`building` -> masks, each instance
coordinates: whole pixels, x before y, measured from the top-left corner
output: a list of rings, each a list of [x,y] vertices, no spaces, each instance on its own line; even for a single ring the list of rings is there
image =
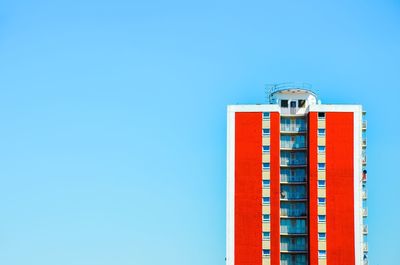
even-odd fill
[[[268,95],[269,104],[245,105],[228,105],[227,157],[227,265],[323,265],[367,265],[367,236],[366,179],[366,123],[361,105],[340,105],[322,104],[315,93],[305,84],[284,84],[271,86]]]

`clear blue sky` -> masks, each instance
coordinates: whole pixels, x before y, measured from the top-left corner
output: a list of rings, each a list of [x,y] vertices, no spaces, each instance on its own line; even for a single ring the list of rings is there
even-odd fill
[[[400,93],[400,1],[222,1],[152,1],[39,1],[2,0],[0,4],[0,264],[9,265],[178,265],[211,265],[224,264],[225,250],[225,182],[226,104],[265,102],[264,84],[289,81],[307,81],[317,88],[324,103],[362,103],[368,112],[368,144],[370,255],[371,265],[398,265],[400,260],[399,197],[400,175],[397,168],[400,124],[398,120]]]

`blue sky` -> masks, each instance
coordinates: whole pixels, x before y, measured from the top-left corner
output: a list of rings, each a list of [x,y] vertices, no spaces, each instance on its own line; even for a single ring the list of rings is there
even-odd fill
[[[324,103],[362,103],[368,112],[369,229],[370,265],[397,265],[400,255],[398,220],[400,216],[398,201],[399,174],[396,168],[398,143],[395,139],[398,131],[400,46],[400,3],[396,1],[175,1],[14,1],[2,0],[0,8],[0,263],[10,265],[35,265],[172,264],[210,265],[224,264],[225,250],[225,184],[226,104],[265,102],[264,84],[291,81],[305,81],[313,84]]]

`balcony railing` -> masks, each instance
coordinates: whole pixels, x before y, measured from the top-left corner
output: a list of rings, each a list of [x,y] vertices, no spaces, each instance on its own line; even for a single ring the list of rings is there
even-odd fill
[[[294,257],[292,259],[292,255],[294,254],[286,254],[291,256],[284,258],[282,256],[281,262],[280,260],[280,265],[307,265],[307,257],[303,255],[306,255],[304,254],[298,254]],[[305,257],[302,257],[303,256]]]
[[[367,191],[365,190],[363,191],[362,192],[362,197],[365,201],[367,198]]]
[[[365,169],[362,174],[362,181],[365,182],[367,181],[367,172]]]
[[[281,124],[281,128],[280,126],[282,132],[306,132],[307,129],[305,125],[293,124]]]
[[[362,156],[362,164],[365,165],[367,164],[367,157],[364,153]]]
[[[364,252],[368,252],[368,244],[364,242],[363,245],[363,250]]]
[[[282,242],[281,242],[280,246],[280,250],[283,251],[307,251],[307,245],[305,244],[293,244]]]
[[[364,217],[368,216],[368,209],[367,208],[363,208],[363,215]]]
[[[365,130],[367,129],[367,121],[363,121],[362,124],[362,129]]]
[[[307,232],[307,231],[306,227],[296,227],[282,226],[281,224],[281,233],[286,234],[306,234]]]
[[[291,141],[281,141],[280,146],[282,147],[280,148],[295,149],[302,149],[306,148],[306,144],[304,143],[298,143]]]
[[[305,209],[297,209],[285,208],[281,208],[281,216],[288,217],[305,217],[307,214]]]
[[[299,192],[281,191],[281,199],[288,200],[302,200],[307,198],[307,197],[306,193],[300,192]]]
[[[369,225],[365,224],[363,226],[362,232],[363,230],[363,234],[368,234],[368,226]]]
[[[367,145],[367,139],[366,138],[362,140],[362,146],[366,147]]]
[[[289,115],[304,114],[305,110],[305,108],[304,107],[300,108],[296,107],[282,107],[281,110],[281,115]]]
[[[281,182],[306,182],[306,178],[305,174],[304,176],[297,176],[285,175],[281,175]]]
[[[305,158],[303,159],[289,159],[285,157],[281,157],[281,166],[293,166],[306,165],[306,163],[307,163]]]

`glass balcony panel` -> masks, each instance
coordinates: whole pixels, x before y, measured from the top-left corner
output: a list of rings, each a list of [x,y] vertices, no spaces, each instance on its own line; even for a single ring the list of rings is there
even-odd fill
[[[304,217],[307,215],[306,204],[303,202],[283,202],[285,201],[281,202],[281,207],[280,212],[281,210],[281,216],[290,217]]]
[[[308,264],[307,261],[307,255],[305,254],[288,254],[284,253],[282,254],[281,255],[281,265],[304,265]]]
[[[281,178],[281,182],[306,182],[306,170],[302,168],[297,168],[299,169],[281,169],[281,174],[280,172]]]
[[[283,185],[285,184],[281,185],[281,199],[289,199],[287,200],[294,199],[305,199],[307,198],[307,194],[305,185]]]
[[[290,234],[303,234],[307,233],[307,230],[306,221],[302,219],[281,219],[280,223],[281,233]]]
[[[305,132],[307,128],[306,127],[306,122],[304,118],[294,118],[282,117],[281,120],[281,131],[286,132]]]
[[[307,241],[305,237],[281,237],[281,251],[307,251]]]
[[[307,161],[306,160],[306,152],[304,151],[298,151],[294,152],[286,151],[281,151],[281,165],[284,166],[291,166],[302,165],[306,165]]]

